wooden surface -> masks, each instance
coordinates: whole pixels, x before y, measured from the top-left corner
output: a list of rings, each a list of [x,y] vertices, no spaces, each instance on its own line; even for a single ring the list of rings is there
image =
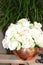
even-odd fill
[[[12,55],[0,54],[0,63],[11,63],[22,64],[22,63],[25,64],[25,62],[28,62],[26,61],[25,61],[18,59],[18,57],[14,55]]]
[[[37,59],[39,57],[37,56],[31,60],[30,61],[26,61],[18,59],[18,57],[14,55],[1,54],[0,55],[0,63],[9,63],[13,64],[11,63],[18,64],[25,64],[29,63],[29,65],[39,65],[37,64],[42,65],[43,65],[42,63],[35,63],[35,59]]]

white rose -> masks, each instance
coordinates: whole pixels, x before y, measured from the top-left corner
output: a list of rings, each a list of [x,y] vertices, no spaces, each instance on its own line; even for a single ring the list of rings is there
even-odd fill
[[[15,50],[17,48],[18,44],[18,43],[15,39],[13,42],[9,41],[8,44],[8,48],[11,50]]]
[[[23,27],[22,30],[22,34],[24,35],[28,35],[30,30],[29,28]]]
[[[21,25],[17,24],[16,27],[17,32],[21,33],[22,27]]]
[[[15,25],[11,24],[7,30],[5,34],[5,37],[6,35],[9,39],[10,38],[15,35],[16,31],[17,33]]]
[[[30,21],[26,20],[28,19],[22,18],[24,19],[21,19],[17,22],[21,25],[27,27],[29,27]]]
[[[42,26],[41,23],[34,22],[34,27],[38,28],[39,30]]]
[[[8,49],[8,43],[6,39],[3,39],[2,43],[3,47]]]
[[[36,43],[38,46],[43,48],[43,34],[41,35],[40,36],[37,40],[37,43]]]
[[[23,42],[22,43],[22,48],[31,48],[29,47],[33,48],[35,45],[34,41],[29,35],[28,37],[24,36],[22,38]]]
[[[19,34],[15,34],[15,39],[20,42],[22,42],[22,39],[20,35]]]
[[[32,36],[35,40],[37,40],[41,33],[41,31],[35,28],[34,28],[30,30],[30,32]]]

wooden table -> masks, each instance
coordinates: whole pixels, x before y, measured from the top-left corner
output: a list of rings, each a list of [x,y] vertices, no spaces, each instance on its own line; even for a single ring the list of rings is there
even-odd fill
[[[37,56],[31,60],[30,61],[26,61],[18,59],[18,57],[14,55],[1,54],[0,55],[0,63],[10,63],[12,65],[24,64],[27,65],[43,65],[43,64],[39,63],[35,63],[35,59],[37,59],[39,57]]]

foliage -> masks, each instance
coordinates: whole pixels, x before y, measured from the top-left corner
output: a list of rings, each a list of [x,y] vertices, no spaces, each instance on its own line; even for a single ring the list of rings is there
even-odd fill
[[[12,23],[16,23],[16,21],[22,18],[26,18],[32,22],[36,21],[35,20],[42,23],[43,25],[43,16],[42,18],[43,14],[43,0],[0,0],[0,29],[4,29],[3,28],[6,24],[10,24],[12,21]]]

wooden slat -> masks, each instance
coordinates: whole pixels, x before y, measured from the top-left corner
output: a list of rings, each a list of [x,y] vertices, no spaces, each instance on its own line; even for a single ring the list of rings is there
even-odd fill
[[[0,54],[0,63],[13,63],[20,64],[24,64],[28,61],[25,61],[18,59],[18,57],[14,55],[12,55]]]
[[[42,65],[43,65],[43,64],[39,63],[35,63],[35,59],[37,59],[39,57],[37,56],[31,60],[30,61],[26,61],[18,59],[18,57],[14,55],[1,54],[0,55],[0,63],[4,63],[17,64],[25,64],[25,65],[29,63],[29,65],[39,65],[37,64]]]

